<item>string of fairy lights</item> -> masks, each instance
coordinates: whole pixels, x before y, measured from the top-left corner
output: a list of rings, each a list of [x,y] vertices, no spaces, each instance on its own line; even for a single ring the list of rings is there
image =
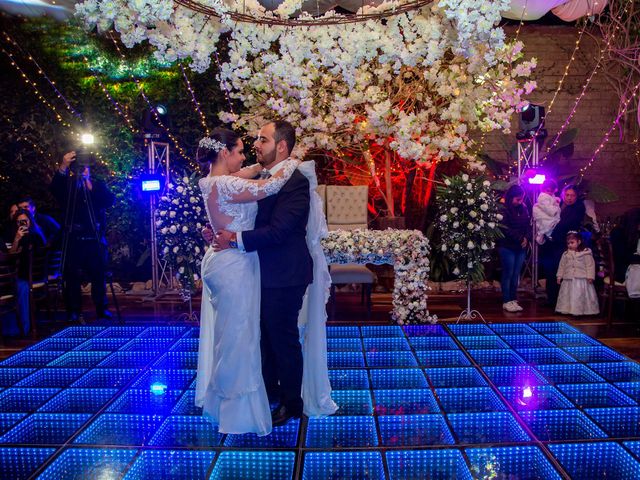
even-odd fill
[[[142,97],[147,105],[157,124],[163,129],[167,136],[171,141],[181,157],[189,163],[192,168],[197,168],[197,166],[193,160],[188,156],[186,152],[181,146],[176,138],[162,121],[156,109],[147,96],[144,90],[142,83],[134,76],[130,74],[130,77],[136,85]],[[112,32],[109,36],[113,43],[118,53],[125,62],[126,58]]]
[[[112,105],[113,108],[123,119],[132,133],[138,133],[139,129],[135,127],[134,123],[130,117],[127,113],[124,107],[121,106],[110,93],[100,78],[91,70],[88,58],[84,55],[82,55],[83,60],[88,70],[91,74],[98,84],[101,90],[105,95]]]
[[[78,137],[81,136],[64,117],[62,112],[52,102],[47,99],[36,81],[29,77],[24,68],[19,65],[14,52],[8,49],[9,45],[35,66],[35,70],[53,90],[55,97],[63,103],[66,111],[82,122],[82,116],[71,104],[46,73],[35,58],[5,31],[1,33],[8,44],[0,48],[8,58],[11,65],[38,99],[54,116],[59,123],[68,128]],[[561,135],[571,122],[593,79],[603,64],[603,60],[620,28],[619,24],[600,51],[595,66],[589,75],[574,103],[572,109],[551,143],[546,148],[543,158],[558,144]],[[188,155],[175,136],[163,122],[145,92],[143,85],[136,76],[130,74],[156,122],[167,135],[182,158],[193,168],[197,166]],[[83,61],[103,93],[111,103],[115,112],[120,116],[133,134],[139,131],[127,110],[114,97],[104,83],[89,66],[89,59],[82,54]],[[626,113],[632,99],[638,95],[639,83],[632,90],[609,129],[589,160],[580,170],[578,177],[582,178],[607,143],[620,118]],[[587,24],[586,21],[579,33],[569,60],[565,67],[552,98],[547,107],[547,117],[551,112],[555,102],[563,86],[572,65],[576,59]],[[190,95],[194,110],[207,137],[210,132],[205,116],[183,65],[178,64],[186,87]],[[231,93],[227,87],[223,86],[222,90],[228,103],[231,114],[235,115]],[[110,37],[121,59],[126,62],[126,57],[112,33]],[[42,149],[26,137],[22,136],[18,140],[25,140],[37,151],[44,155]],[[480,152],[485,142],[486,135],[483,133],[476,147],[476,152]],[[640,165],[640,150],[637,137],[633,142],[636,146],[635,153],[636,159]],[[524,11],[515,34],[517,38],[524,23]],[[213,55],[219,69],[221,64],[217,50]],[[97,153],[99,162],[106,165],[104,159]],[[623,14],[629,10],[625,7]]]
[[[616,26],[613,33],[607,41],[604,47],[600,49],[600,53],[595,66],[583,86],[578,97],[576,97],[574,104],[568,116],[554,138],[554,141],[546,147],[545,151],[542,156],[543,160],[549,153],[559,142],[562,134],[566,129],[575,115],[578,107],[585,95],[591,82],[601,67],[606,54],[610,49],[612,42],[620,28],[620,22],[616,22]],[[629,7],[627,4],[621,16],[627,12]],[[575,48],[572,57],[578,52]]]
[[[631,102],[636,96],[640,87],[640,82],[638,82],[631,91],[627,99],[625,100],[616,117],[613,121],[609,129],[606,133],[598,147],[597,147],[589,161],[579,170],[578,178],[582,179],[587,170],[591,167],[599,153],[601,152],[604,147],[608,142],[611,135],[614,130],[619,124],[620,119],[624,116]]]
[[[204,130],[207,137],[211,134],[210,133],[206,120],[205,116],[202,111],[199,103],[196,98],[194,91],[189,80],[185,70],[183,64],[180,64],[180,69],[188,91],[190,92],[192,102],[200,120],[200,122]]]
[[[82,115],[76,110],[47,74],[37,60],[6,32],[2,31],[2,35],[6,42],[5,46],[0,47],[3,53],[7,56],[12,67],[16,69],[19,76],[31,89],[40,102],[52,113],[57,121],[65,127],[71,130],[72,134],[80,140],[82,133],[76,130],[63,114],[45,95],[38,85],[19,64],[15,55],[19,51],[25,58],[35,66],[35,70],[53,90],[55,97],[63,103],[67,111],[76,118],[77,122],[83,123]],[[87,69],[105,96],[110,102],[114,110],[123,120],[133,134],[140,132],[126,108],[117,101],[103,82],[90,66],[90,62],[86,55],[81,54],[82,59]],[[192,168],[196,167],[195,163],[190,159],[175,137],[163,123],[145,93],[142,85],[137,78],[132,77],[155,119],[157,124],[161,126],[181,156],[189,163]],[[191,97],[194,109],[206,134],[210,134],[206,120],[191,84],[182,65],[180,65],[185,83]],[[24,140],[40,154],[52,158],[50,154],[45,152],[27,137],[19,136],[16,140]],[[112,170],[99,152],[94,152],[99,164],[107,166],[111,174],[115,176],[119,173]],[[117,50],[124,62],[126,58],[116,42],[114,41]],[[10,51],[8,47],[13,47],[15,52]]]

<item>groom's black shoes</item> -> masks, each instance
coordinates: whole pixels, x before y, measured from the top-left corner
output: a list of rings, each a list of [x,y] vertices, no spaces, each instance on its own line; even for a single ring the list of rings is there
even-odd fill
[[[276,427],[284,425],[292,418],[300,418],[301,414],[300,412],[295,412],[283,405],[280,405],[277,409],[272,412],[272,426]]]

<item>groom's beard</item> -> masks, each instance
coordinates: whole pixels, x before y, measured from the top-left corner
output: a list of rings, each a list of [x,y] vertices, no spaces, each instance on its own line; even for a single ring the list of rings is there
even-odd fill
[[[263,153],[261,157],[258,161],[262,166],[266,168],[273,164],[275,162],[276,158],[276,151],[275,149],[267,154]]]

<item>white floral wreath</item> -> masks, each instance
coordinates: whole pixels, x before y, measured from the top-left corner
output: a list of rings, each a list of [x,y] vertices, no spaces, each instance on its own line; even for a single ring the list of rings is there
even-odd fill
[[[204,148],[215,151],[217,153],[226,148],[225,144],[209,137],[205,137],[200,140],[199,145],[200,148]]]

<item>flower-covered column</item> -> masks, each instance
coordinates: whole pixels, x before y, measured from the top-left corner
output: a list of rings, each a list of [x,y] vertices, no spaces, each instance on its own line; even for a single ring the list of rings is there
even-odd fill
[[[399,325],[410,324],[433,323],[437,322],[437,317],[429,313],[427,302],[429,263],[429,243],[422,233],[416,230],[397,230],[389,229],[384,231],[374,230],[341,230],[331,231],[323,241],[323,246],[328,263],[389,264],[394,266],[395,276],[392,318]]]

